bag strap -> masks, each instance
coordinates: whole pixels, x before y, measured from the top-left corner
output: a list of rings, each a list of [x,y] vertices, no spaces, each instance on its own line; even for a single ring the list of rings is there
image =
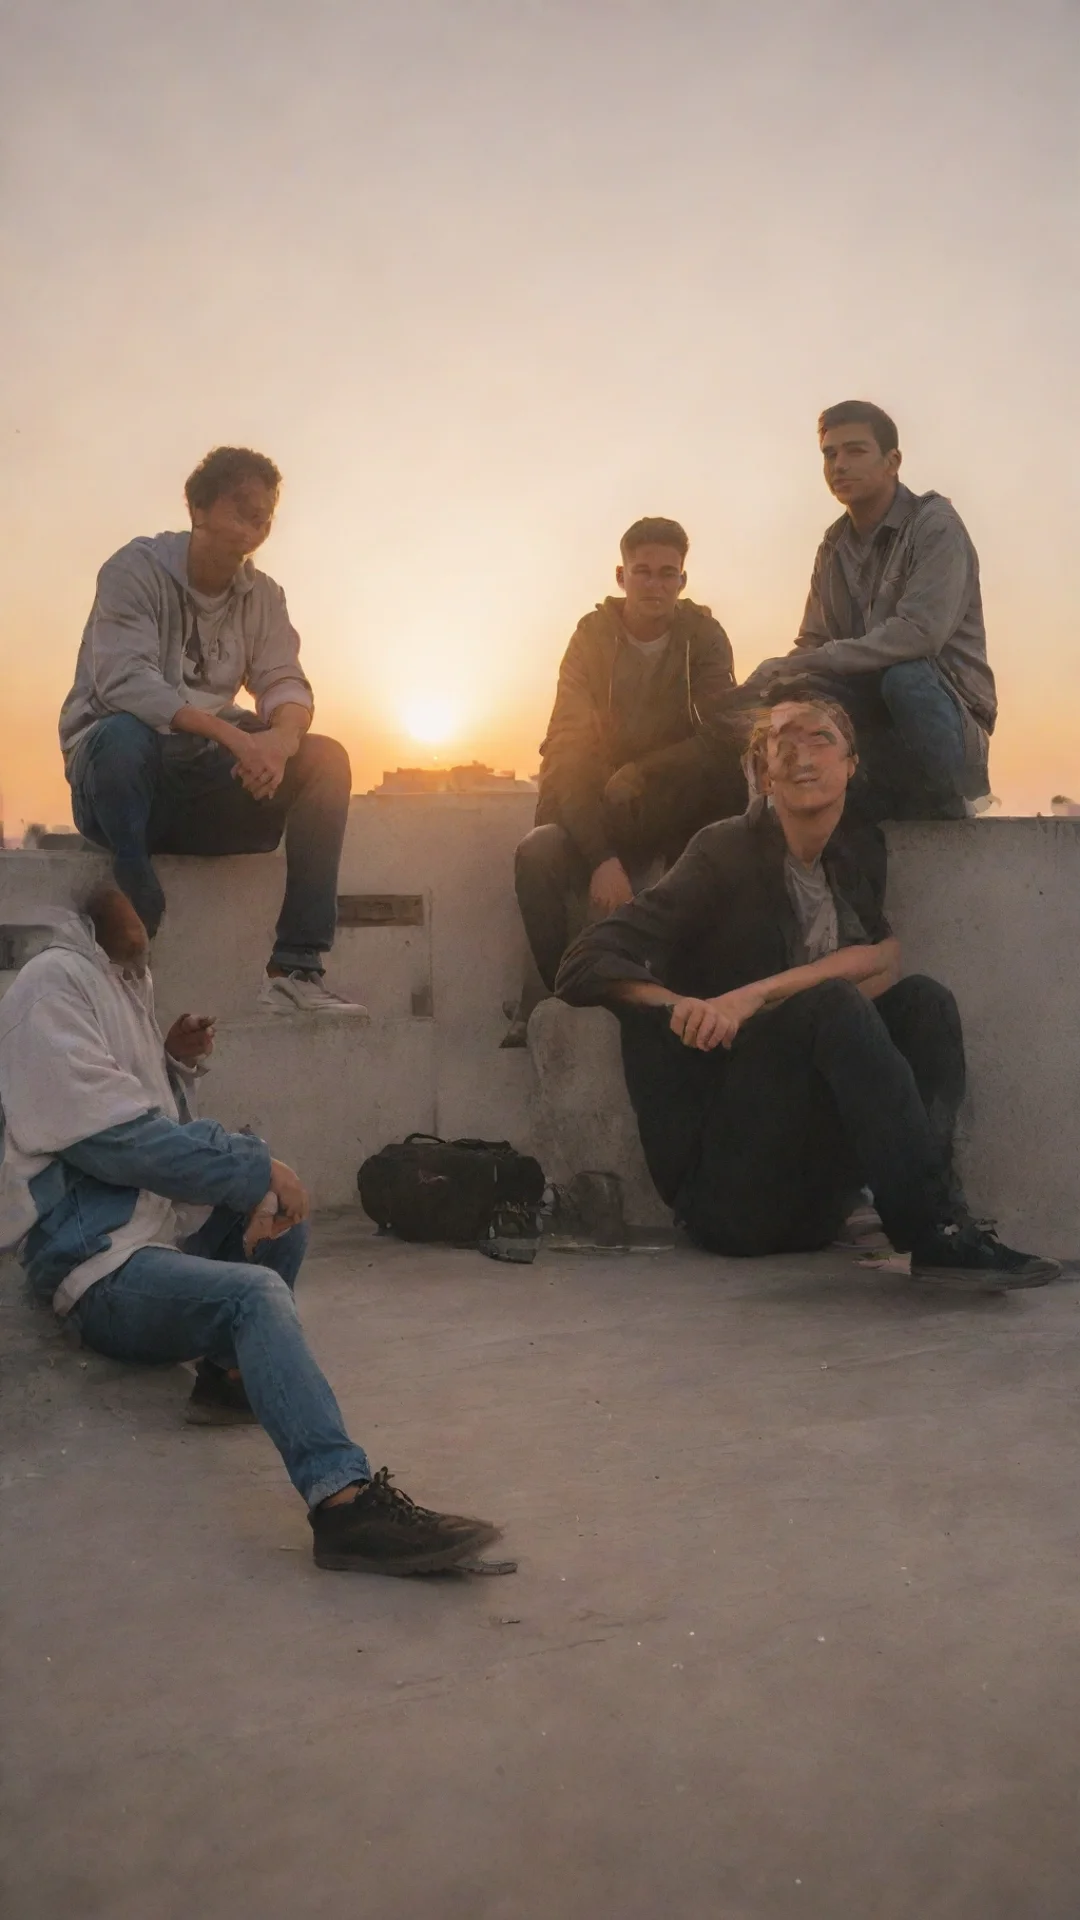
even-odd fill
[[[408,1145],[418,1141],[424,1141],[436,1144],[447,1144],[443,1137],[421,1131],[409,1133],[405,1138],[404,1144]]]

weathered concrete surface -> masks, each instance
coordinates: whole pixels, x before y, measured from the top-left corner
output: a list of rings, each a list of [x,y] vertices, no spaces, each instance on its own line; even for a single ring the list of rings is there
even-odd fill
[[[1079,1879],[1080,1641],[1076,1633],[1078,1289],[1064,1287],[1002,1303],[912,1298],[905,1284],[830,1257],[737,1265],[696,1255],[542,1258],[533,1269],[500,1268],[476,1256],[376,1243],[344,1218],[323,1223],[302,1292],[305,1320],[356,1432],[415,1494],[498,1515],[521,1565],[516,1579],[406,1584],[315,1572],[303,1513],[263,1435],[183,1429],[184,1373],[124,1370],[71,1349],[6,1294],[4,1712],[8,1920],[376,1920],[876,1920],[1075,1920]]]
[[[622,1174],[633,1214],[645,1225],[664,1215],[644,1171],[623,1088],[614,1027],[605,1015],[544,1007],[533,1025],[543,1041],[535,1063],[553,1076],[540,1085],[528,1052],[500,1052],[504,1000],[515,996],[521,980],[523,944],[512,887],[512,848],[530,823],[533,795],[363,797],[353,801],[342,870],[342,891],[424,893],[428,905],[424,927],[342,929],[332,957],[330,983],[365,1000],[378,1027],[414,1019],[414,1007],[430,1006],[435,1034],[412,1048],[419,1078],[389,1103],[419,1111],[432,1097],[437,1130],[511,1138],[573,1171],[601,1166]],[[906,969],[930,971],[954,988],[964,1017],[971,1069],[971,1103],[963,1126],[962,1159],[974,1206],[998,1219],[1005,1237],[1071,1258],[1080,1252],[1080,1046],[1075,957],[1080,950],[1080,820],[976,820],[890,828],[890,915],[902,940]],[[222,860],[164,860],[159,864],[171,907],[153,956],[159,1001],[165,1020],[188,1007],[217,1011],[225,1024],[247,1028],[283,885],[283,861],[271,854]],[[332,1145],[320,1156],[318,1130],[290,1112],[301,1084],[329,1142],[367,1137],[386,1103],[370,1077],[350,1070],[356,1047],[332,1071],[280,1077],[280,1106],[263,1097],[272,1082],[254,1041],[223,1037],[219,1072],[206,1084],[205,1110],[230,1115],[259,1101],[274,1140],[295,1132],[313,1143],[300,1168],[323,1201],[347,1201],[355,1171]],[[96,863],[90,855],[0,853],[0,917],[42,899],[62,900]]]
[[[562,1186],[580,1171],[615,1171],[621,1176],[626,1220],[634,1226],[670,1225],[671,1215],[659,1197],[647,1168],[622,1070],[619,1029],[617,1019],[604,1008],[572,1009],[551,998],[536,1006],[528,1025],[529,1049],[536,1075],[533,1132],[534,1146],[550,1179]]]
[[[997,1216],[1007,1236],[1071,1257],[1080,1247],[1080,819],[985,819],[961,823],[910,824],[890,829],[889,912],[902,936],[905,970],[930,973],[952,988],[961,1007],[968,1055],[970,1098],[962,1145],[963,1172],[976,1210]]]
[[[335,1205],[356,1195],[356,1173],[362,1161],[388,1143],[415,1131],[438,1131],[436,1031],[432,1020],[407,1018],[366,1022],[264,1016],[224,1026],[216,1042],[212,1074],[199,1086],[200,1110],[218,1119],[232,1131],[247,1127],[269,1143],[275,1156],[302,1171],[314,1205]]]

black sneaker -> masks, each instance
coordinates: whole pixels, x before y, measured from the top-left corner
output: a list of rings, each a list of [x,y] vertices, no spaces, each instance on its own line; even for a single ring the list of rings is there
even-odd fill
[[[313,1532],[313,1555],[316,1565],[326,1570],[351,1570],[397,1576],[433,1573],[471,1559],[500,1536],[500,1529],[489,1523],[462,1516],[437,1513],[417,1505],[405,1493],[391,1485],[389,1471],[384,1467],[360,1489],[354,1501],[331,1507],[322,1505],[308,1515]]]
[[[514,1263],[532,1263],[539,1251],[543,1230],[543,1221],[538,1207],[523,1202],[503,1202],[494,1209],[485,1231],[478,1240],[479,1250],[493,1259]]]
[[[911,1252],[911,1274],[914,1279],[929,1280],[971,1291],[1001,1291],[1042,1286],[1057,1278],[1061,1271],[1059,1263],[1013,1249],[1001,1243],[992,1229],[970,1222],[964,1224],[943,1226],[929,1239]]]
[[[195,1383],[185,1410],[185,1423],[202,1426],[228,1426],[257,1425],[258,1421],[249,1401],[241,1379],[232,1377],[222,1368],[204,1358],[197,1362]]]

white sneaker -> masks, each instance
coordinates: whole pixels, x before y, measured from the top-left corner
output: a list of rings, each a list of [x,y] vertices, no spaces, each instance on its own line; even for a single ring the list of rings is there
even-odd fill
[[[258,999],[258,1011],[278,1015],[293,1015],[299,1012],[352,1017],[365,1020],[369,1018],[368,1009],[328,990],[321,975],[313,972],[299,972],[265,977]]]

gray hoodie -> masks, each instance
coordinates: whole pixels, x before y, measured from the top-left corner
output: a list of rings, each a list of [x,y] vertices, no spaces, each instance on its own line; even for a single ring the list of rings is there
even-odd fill
[[[187,575],[188,533],[166,533],[135,539],[107,560],[99,573],[95,600],[82,637],[73,686],[62,707],[59,724],[60,742],[67,763],[74,745],[94,722],[113,713],[128,713],[165,733],[178,709],[194,703],[234,720],[242,710],[232,704],[241,686],[253,694],[259,716],[267,721],[277,706],[292,702],[313,709],[312,690],[299,664],[299,638],[290,621],[283,590],[248,560],[233,577],[226,613],[212,640],[204,642]]]

